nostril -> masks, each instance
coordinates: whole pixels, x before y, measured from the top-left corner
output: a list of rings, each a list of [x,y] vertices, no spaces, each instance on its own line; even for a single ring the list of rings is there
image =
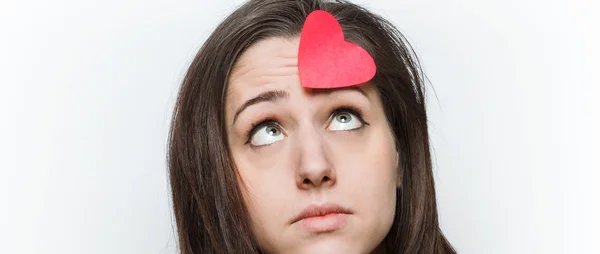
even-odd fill
[[[314,185],[318,185],[316,186],[323,184],[329,183],[333,181],[329,176],[323,176],[320,181],[313,181],[309,178],[304,178],[302,182],[302,184],[307,186]],[[315,180],[317,180],[316,178]]]

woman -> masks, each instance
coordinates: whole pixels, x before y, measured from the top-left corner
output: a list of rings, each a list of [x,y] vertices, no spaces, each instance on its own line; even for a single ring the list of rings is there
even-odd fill
[[[418,64],[409,46],[399,32],[387,21],[356,5],[344,1],[308,0],[251,0],[225,19],[205,43],[190,66],[179,93],[170,134],[169,160],[170,178],[181,253],[450,253],[454,251],[439,229],[429,147],[422,75]],[[323,89],[307,87],[306,83],[299,73],[300,38],[308,15],[318,10],[332,14],[342,27],[345,40],[366,50],[376,65],[376,74],[366,82],[350,86]]]

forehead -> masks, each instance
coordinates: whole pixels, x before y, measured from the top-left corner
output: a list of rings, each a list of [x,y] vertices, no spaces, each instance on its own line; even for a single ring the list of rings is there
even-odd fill
[[[231,72],[229,83],[238,83],[239,79],[258,76],[258,77],[267,75],[271,72],[286,68],[290,71],[293,70],[297,71],[299,38],[286,38],[276,37],[263,40],[256,43],[247,49],[237,60]],[[277,74],[278,72],[273,73]]]
[[[241,68],[250,64],[259,62],[266,63],[270,61],[266,58],[293,58],[297,61],[299,42],[299,37],[272,37],[258,41],[243,52],[236,63],[234,69]]]
[[[243,99],[252,94],[257,94],[267,89],[285,89],[294,86],[300,86],[298,74],[297,60],[299,41],[299,37],[281,38],[283,37],[274,37],[259,41],[247,49],[237,60],[230,74],[228,82],[227,95],[228,99],[237,100]]]

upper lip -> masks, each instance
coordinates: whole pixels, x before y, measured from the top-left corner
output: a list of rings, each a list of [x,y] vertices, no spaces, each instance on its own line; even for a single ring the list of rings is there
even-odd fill
[[[313,204],[308,206],[299,214],[292,220],[292,224],[303,219],[310,217],[322,216],[333,213],[351,214],[351,211],[346,208],[334,203],[326,203],[321,205]]]

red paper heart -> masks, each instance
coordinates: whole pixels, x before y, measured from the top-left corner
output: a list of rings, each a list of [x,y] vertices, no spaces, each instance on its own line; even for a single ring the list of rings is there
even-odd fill
[[[298,70],[301,83],[304,87],[313,88],[334,88],[345,87],[364,83],[372,79],[376,72],[376,66],[373,59],[365,49],[353,43],[345,41],[343,31],[340,25],[335,17],[326,11],[318,10],[309,14],[304,24],[300,38],[298,58]]]

